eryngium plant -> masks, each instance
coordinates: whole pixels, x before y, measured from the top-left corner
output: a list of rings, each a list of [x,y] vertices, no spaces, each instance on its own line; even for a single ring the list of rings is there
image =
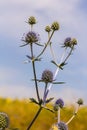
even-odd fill
[[[2,112],[0,112],[0,130],[5,130],[5,127],[6,129],[9,125],[9,118],[7,114]]]
[[[54,104],[53,109],[49,109],[46,105],[48,103],[54,99],[55,98],[47,98],[52,86],[55,84],[62,84],[65,82],[58,82],[57,83],[56,78],[58,74],[59,70],[63,70],[65,65],[66,65],[69,58],[74,50],[75,46],[77,45],[77,41],[75,38],[69,37],[65,38],[64,42],[62,45],[62,47],[64,50],[59,63],[56,61],[59,61],[59,60],[55,54],[55,52],[53,49],[52,44],[53,46],[52,39],[53,35],[54,37],[55,32],[57,32],[60,28],[59,22],[55,21],[50,25],[48,25],[45,27],[45,31],[48,35],[48,38],[44,45],[40,43],[40,35],[34,31],[34,26],[37,22],[36,18],[32,16],[28,18],[28,22],[27,22],[30,27],[30,29],[27,34],[24,35],[22,41],[25,43],[21,45],[21,47],[28,46],[29,46],[30,50],[29,51],[29,55],[27,55],[28,61],[28,62],[32,64],[33,78],[32,78],[35,84],[36,93],[37,99],[31,98],[29,99],[34,103],[35,103],[39,105],[39,108],[36,114],[33,118],[33,119],[29,124],[27,128],[27,130],[30,130],[32,126],[42,110],[45,109],[49,111],[55,113],[56,111],[58,115],[57,117],[57,121],[54,125],[53,123],[51,130],[68,130],[68,125],[76,115],[78,110],[77,108],[75,111],[75,112],[71,118],[66,123],[60,120],[60,110],[63,109],[64,105],[64,101],[61,98],[57,99],[55,103]],[[47,47],[50,47],[51,57],[52,58],[51,63],[56,66],[56,71],[53,72],[47,68],[42,72],[41,79],[38,78],[36,72],[38,72],[36,66],[36,62],[41,62],[43,54],[46,52]],[[43,91],[42,99],[39,91],[39,82],[43,83],[44,81],[44,93]],[[35,54],[34,46],[35,46],[38,45],[38,47],[41,47],[41,50],[37,53],[39,54]],[[80,99],[77,102],[78,106],[82,105],[84,100]]]

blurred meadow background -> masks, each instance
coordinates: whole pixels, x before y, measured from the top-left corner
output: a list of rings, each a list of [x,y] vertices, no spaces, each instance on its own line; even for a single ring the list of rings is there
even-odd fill
[[[13,100],[9,98],[0,98],[0,112],[6,112],[10,118],[10,123],[9,128],[19,128],[21,130],[26,130],[28,125],[31,121],[35,115],[38,109],[38,105],[36,105],[32,103],[28,100],[24,99],[20,100],[16,99]],[[44,109],[42,111],[35,122],[31,128],[31,130],[42,130],[46,129],[44,130],[49,130],[51,128],[52,124],[54,124],[56,122],[55,118],[55,114]],[[84,106],[80,108],[77,114],[77,115],[68,126],[69,126],[69,130],[77,129],[82,130],[86,130],[87,128],[87,107],[85,106]],[[61,110],[61,120],[67,122],[68,120],[73,114],[74,107],[72,103],[71,105],[65,106],[65,108]],[[51,108],[53,104],[48,104],[48,107]]]
[[[33,75],[31,67],[31,64],[24,64],[25,59],[26,61],[26,56],[29,52],[27,47],[22,48],[18,47],[24,43],[21,41],[23,34],[28,32],[30,29],[26,22],[30,16],[35,16],[38,21],[34,28],[36,32],[40,34],[41,39],[41,43],[44,44],[47,40],[47,36],[44,30],[46,25],[50,24],[54,21],[58,21],[60,25],[60,30],[56,33],[52,39],[53,45],[54,43],[54,48],[55,52],[58,57],[58,61],[60,61],[60,57],[62,52],[63,51],[61,47],[66,37],[74,37],[77,39],[78,43],[73,53],[63,71],[60,71],[56,80],[66,82],[66,84],[53,86],[48,96],[51,97],[55,97],[55,99],[59,98],[63,98],[64,102],[69,106],[64,110],[62,110],[61,120],[62,119],[66,121],[72,114],[72,104],[76,102],[78,98],[83,98],[85,104],[80,109],[76,117],[69,125],[70,130],[76,129],[83,130],[87,130],[87,123],[86,125],[87,119],[87,87],[86,83],[87,77],[87,59],[86,55],[87,51],[87,36],[86,38],[87,30],[87,0],[66,0],[68,1],[62,0],[43,0],[45,1],[37,0],[0,0],[0,98],[0,111],[6,112],[10,118],[10,127],[17,127],[21,129],[19,130],[24,130],[32,119],[34,115],[37,110],[38,106],[26,101],[28,99],[31,97],[36,97],[34,85],[32,81]],[[54,122],[54,115],[46,110],[43,110],[34,125],[31,129],[33,130],[35,126],[36,130],[44,129],[48,130]],[[50,57],[49,48],[46,54],[43,59],[42,64],[37,65],[38,78],[40,78],[43,70],[45,69],[49,69],[53,71],[55,70],[55,67],[52,65],[49,66]],[[39,87],[41,96],[42,96],[43,92],[43,87],[42,85]],[[38,53],[38,49],[36,47],[35,51],[36,55]],[[50,108],[52,104],[49,104]]]

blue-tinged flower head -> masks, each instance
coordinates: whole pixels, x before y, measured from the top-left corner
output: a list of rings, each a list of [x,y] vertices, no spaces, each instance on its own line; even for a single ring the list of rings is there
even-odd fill
[[[4,129],[8,127],[9,123],[9,118],[7,114],[2,112],[0,112],[0,129],[4,130]]]
[[[56,101],[54,105],[54,110],[56,111],[60,108],[58,107],[63,108],[64,104],[64,101],[60,98],[57,100]]]
[[[26,35],[24,41],[28,44],[37,43],[40,39],[40,38],[39,34],[38,34],[33,31],[29,31]]]
[[[49,70],[44,70],[42,74],[41,80],[42,78],[43,82],[48,83],[53,81],[53,73]]]
[[[75,46],[73,45],[77,45],[77,40],[75,38],[67,37],[64,42],[64,47],[70,47],[71,48]]]
[[[81,105],[83,105],[83,99],[79,98],[77,102],[78,105],[79,103],[79,107]]]
[[[58,125],[58,130],[68,130],[68,129],[67,125],[63,122],[59,122]]]

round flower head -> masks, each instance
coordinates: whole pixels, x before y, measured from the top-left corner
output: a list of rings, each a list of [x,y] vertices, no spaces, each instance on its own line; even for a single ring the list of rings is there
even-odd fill
[[[30,43],[37,43],[38,42],[40,38],[39,39],[39,34],[38,34],[33,31],[30,31],[26,34],[25,39],[24,41],[29,44]]]
[[[35,17],[31,16],[28,20],[28,23],[31,25],[36,24],[36,20]]]
[[[42,74],[42,78],[40,78],[44,81],[42,82],[48,83],[53,81],[53,73],[49,70],[44,70]]]
[[[64,42],[64,47],[70,47],[71,48],[75,45],[77,45],[77,40],[75,38],[67,37]]]
[[[71,47],[71,37],[67,37],[64,42],[64,47]]]
[[[77,102],[79,105],[83,105],[83,101],[80,97]]]
[[[8,127],[9,123],[9,119],[7,115],[8,114],[6,114],[2,112],[0,112],[0,128],[3,130]]]
[[[57,22],[53,22],[52,26],[51,24],[51,29],[55,31],[58,30],[59,30],[59,23]]]
[[[63,122],[59,122],[58,125],[58,130],[68,130],[68,129],[67,125]]]
[[[45,31],[49,33],[51,30],[50,26],[46,26]]]
[[[58,111],[59,106],[61,108],[63,108],[64,104],[63,100],[59,98],[58,101],[57,99],[54,105],[54,110],[57,111]]]
[[[71,42],[73,45],[77,45],[77,41],[74,37],[71,41]]]

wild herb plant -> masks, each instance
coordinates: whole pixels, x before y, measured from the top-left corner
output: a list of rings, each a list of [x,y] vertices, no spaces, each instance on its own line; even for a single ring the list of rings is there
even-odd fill
[[[61,121],[60,116],[60,112],[62,108],[63,110],[64,105],[64,101],[61,98],[57,99],[53,106],[53,109],[48,108],[47,105],[50,102],[55,98],[52,98],[52,97],[48,99],[49,90],[50,91],[52,86],[56,84],[64,84],[64,82],[57,82],[56,79],[57,75],[58,77],[59,70],[62,70],[63,72],[64,67],[67,63],[69,58],[74,50],[74,49],[77,44],[77,40],[74,38],[69,37],[65,38],[64,42],[62,45],[62,49],[64,49],[64,51],[62,55],[59,63],[56,61],[59,61],[55,55],[55,50],[54,52],[53,47],[52,38],[59,29],[60,27],[58,22],[56,21],[55,20],[52,24],[45,27],[45,32],[47,33],[48,37],[48,38],[45,44],[44,45],[40,43],[40,35],[34,31],[34,26],[37,22],[36,18],[32,16],[28,19],[28,22],[27,22],[30,27],[30,29],[28,33],[24,35],[22,40],[24,43],[19,47],[23,47],[28,46],[30,50],[29,49],[29,54],[28,56],[27,54],[28,62],[32,64],[33,76],[33,81],[35,86],[37,99],[33,98],[30,98],[30,101],[38,105],[39,107],[38,111],[37,111],[35,116],[34,116],[32,121],[31,121],[27,127],[27,130],[30,130],[32,126],[36,120],[42,110],[45,109],[55,114],[56,115],[55,113],[57,113],[56,120],[55,124],[52,124],[52,128],[51,126],[50,130],[68,130],[68,125],[76,115],[78,111],[78,108],[83,104],[83,100],[81,99],[82,98],[78,99],[77,104],[78,105],[75,111],[70,119],[66,122]],[[43,71],[40,80],[37,76],[37,73],[36,73],[39,68],[36,67],[36,62],[40,62],[42,61],[42,57],[45,52],[46,52],[48,47],[50,47],[52,61],[48,64],[52,64],[56,67],[56,71],[53,72],[47,68],[47,69]],[[0,113],[0,130],[5,130],[5,128],[7,128],[9,124],[9,120],[8,116],[4,113]],[[39,87],[39,83],[40,83],[43,82],[44,84],[44,90],[42,98],[41,97]],[[40,53],[39,51],[38,54],[35,54],[34,48],[35,50],[35,46],[41,47]],[[9,130],[18,130],[17,128],[11,129],[9,127]]]
[[[65,39],[63,45],[62,43],[62,47],[64,50],[62,57],[61,55],[60,63],[57,62],[57,59],[55,55],[55,50],[54,52],[52,45],[53,47],[52,38],[59,29],[60,27],[58,22],[56,21],[55,20],[52,24],[45,27],[45,30],[48,36],[48,39],[44,45],[42,44],[40,44],[40,35],[35,32],[34,29],[34,24],[38,23],[37,22],[35,17],[31,16],[28,20],[28,22],[27,22],[31,28],[27,34],[26,34],[22,40],[24,41],[24,44],[20,46],[22,47],[27,46],[31,47],[30,48],[30,55],[27,55],[28,60],[31,61],[33,72],[34,77],[33,78],[35,85],[36,92],[37,98],[38,99],[30,98],[30,100],[34,103],[35,103],[39,105],[39,107],[38,111],[37,111],[35,116],[31,122],[29,124],[27,128],[27,130],[31,130],[30,129],[39,115],[42,110],[42,109],[46,109],[50,111],[55,113],[57,110],[58,114],[57,122],[54,126],[53,124],[51,129],[68,130],[68,125],[75,116],[76,116],[78,109],[76,109],[74,114],[73,115],[69,120],[69,121],[65,123],[61,121],[60,120],[60,109],[62,109],[64,105],[64,103],[62,99],[59,99],[55,102],[53,110],[50,110],[52,109],[46,107],[47,103],[48,103],[54,99],[52,98],[47,99],[49,91],[50,91],[51,87],[55,84],[62,84],[65,82],[58,82],[57,83],[56,78],[58,74],[59,70],[63,70],[65,65],[66,65],[69,58],[74,50],[74,49],[77,44],[77,40],[74,38],[68,37]],[[47,69],[42,72],[42,74],[41,79],[38,79],[37,75],[36,70],[40,68],[36,68],[36,62],[41,62],[43,54],[46,52],[47,47],[50,47],[51,55],[52,58],[51,63],[52,63],[56,66],[56,70],[53,76],[53,72],[51,70]],[[39,86],[39,82],[44,82],[44,87],[43,98],[40,97]],[[34,52],[34,46],[37,46],[35,45],[41,46],[41,51],[36,54]],[[83,100],[81,99],[80,98],[77,102],[77,103],[79,106],[83,104]]]

